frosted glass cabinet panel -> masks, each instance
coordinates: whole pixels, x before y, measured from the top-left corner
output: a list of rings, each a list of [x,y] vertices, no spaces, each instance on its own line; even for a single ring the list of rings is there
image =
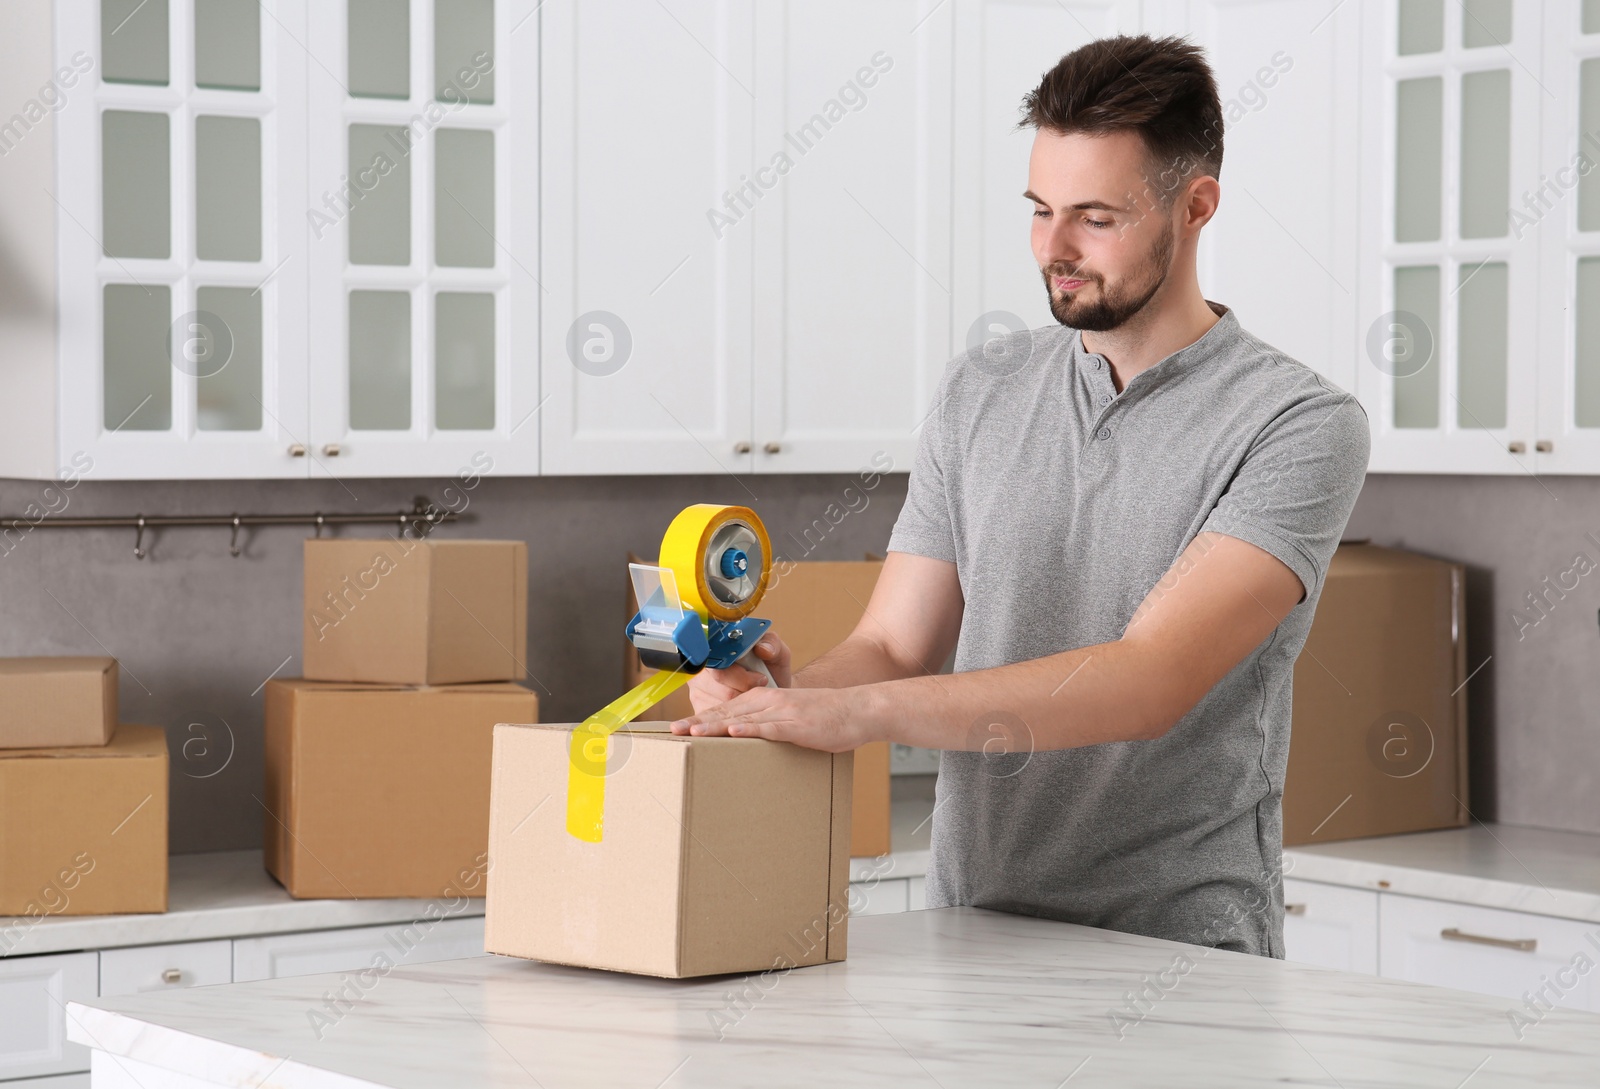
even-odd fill
[[[309,33],[332,64],[310,69],[310,163],[309,455],[314,476],[452,474],[486,454],[497,472],[536,472],[539,450],[537,335],[542,294],[538,243],[539,37],[538,0],[329,0],[311,7]]]
[[[1538,385],[1532,372],[1540,313],[1539,225],[1520,221],[1522,194],[1539,189],[1549,165],[1539,156],[1539,112],[1547,95],[1534,69],[1507,50],[1535,56],[1542,29],[1542,5],[1495,0],[1442,3],[1431,0],[1392,0],[1372,6],[1365,28],[1362,122],[1367,161],[1363,209],[1381,210],[1362,225],[1361,359],[1356,384],[1373,428],[1373,470],[1524,474],[1540,454]],[[1512,374],[1513,359],[1528,370],[1519,378]]]
[[[307,415],[304,348],[307,262],[304,247],[305,0],[97,0],[55,5],[55,64],[85,73],[56,114],[59,190],[61,462],[87,455],[98,477],[304,476]]]

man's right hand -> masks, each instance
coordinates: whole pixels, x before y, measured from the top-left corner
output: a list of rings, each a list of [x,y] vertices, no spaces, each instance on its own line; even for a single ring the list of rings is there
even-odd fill
[[[768,685],[766,677],[753,670],[747,669],[739,662],[726,669],[706,668],[692,676],[687,684],[692,704],[696,713],[715,707],[750,689]],[[766,665],[779,687],[792,687],[790,648],[770,629],[756,644],[750,653],[758,656]]]

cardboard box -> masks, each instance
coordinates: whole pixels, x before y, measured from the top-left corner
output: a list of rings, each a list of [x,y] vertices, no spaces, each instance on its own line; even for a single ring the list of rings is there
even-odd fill
[[[291,679],[270,681],[266,687],[264,852],[267,870],[296,898],[483,896],[480,877],[486,863],[493,730],[497,723],[537,721],[537,696],[518,684],[494,683],[440,687],[362,686]]]
[[[1335,551],[1305,647],[1295,666],[1291,744],[1283,801],[1283,841],[1290,846],[1388,834],[1465,826],[1468,821],[1464,565],[1369,544],[1349,542]]]
[[[387,538],[304,541],[303,674],[313,680],[420,685],[521,680],[526,673],[528,555],[525,541],[418,540]]]
[[[114,657],[22,657],[0,659],[0,749],[76,746],[102,746],[110,742],[118,722],[118,667]]]
[[[632,724],[613,736],[604,784],[603,831],[599,843],[580,840],[567,830],[570,725],[496,727],[486,930],[486,951],[538,960],[674,978],[732,972],[761,971],[844,960],[846,951],[851,754],[832,754],[756,739],[671,736],[665,722]]]
[[[0,915],[43,916],[164,912],[167,908],[168,823],[168,755],[165,732],[160,727],[122,724],[107,745],[0,750]],[[8,929],[0,926],[0,956],[8,952]]]

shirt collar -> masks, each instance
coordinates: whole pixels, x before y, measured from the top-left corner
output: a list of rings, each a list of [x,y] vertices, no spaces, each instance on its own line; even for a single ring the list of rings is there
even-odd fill
[[[1139,383],[1145,385],[1153,384],[1181,370],[1203,362],[1219,353],[1239,332],[1238,318],[1232,308],[1208,299],[1206,303],[1218,317],[1218,321],[1195,341],[1173,353],[1135,377],[1129,384]],[[1073,344],[1077,356],[1105,358],[1087,350],[1082,343],[1082,330],[1073,329]]]

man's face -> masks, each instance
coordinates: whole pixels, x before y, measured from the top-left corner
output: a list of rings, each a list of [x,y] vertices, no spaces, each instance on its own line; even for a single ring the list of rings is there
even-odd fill
[[[1038,130],[1030,159],[1028,198],[1035,202],[1031,244],[1042,274],[1054,317],[1065,326],[1096,332],[1117,329],[1142,309],[1162,286],[1172,265],[1175,233],[1171,212],[1157,197],[1161,178],[1151,178],[1145,143],[1137,133],[1127,132],[1098,136],[1058,133]]]

